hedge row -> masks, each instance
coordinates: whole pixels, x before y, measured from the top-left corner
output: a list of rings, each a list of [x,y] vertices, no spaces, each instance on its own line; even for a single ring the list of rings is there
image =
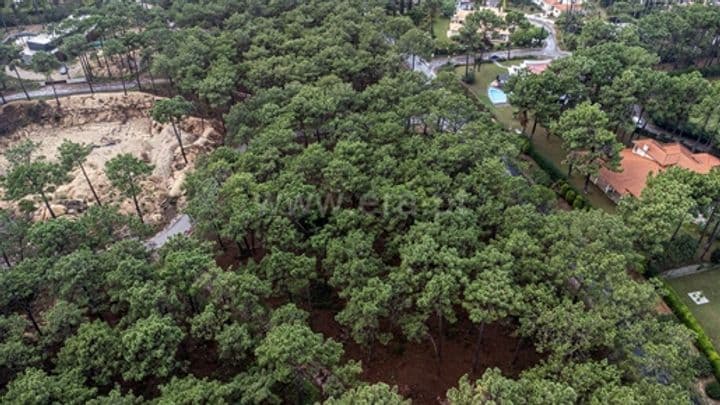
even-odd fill
[[[665,301],[684,325],[696,333],[696,345],[708,359],[712,367],[716,379],[720,381],[720,355],[716,350],[711,340],[695,317],[687,306],[683,303],[681,299],[672,287],[665,281],[665,280],[661,280],[665,291],[664,297]]]
[[[528,155],[544,170],[550,175],[553,181],[563,180],[567,180],[567,177],[564,172],[557,167],[554,163],[548,160],[538,153],[535,149],[534,145],[528,141],[527,150]]]
[[[557,194],[563,198],[575,209],[582,209],[590,207],[589,201],[585,199],[579,191],[565,180],[561,180],[556,184],[554,188]]]
[[[537,152],[531,142],[527,141],[527,145],[523,145],[527,153],[538,165],[542,169],[549,175],[555,184],[553,188],[557,195],[562,198],[575,209],[582,209],[590,207],[589,201],[584,198],[581,192],[569,183],[566,174],[552,162],[545,158]]]

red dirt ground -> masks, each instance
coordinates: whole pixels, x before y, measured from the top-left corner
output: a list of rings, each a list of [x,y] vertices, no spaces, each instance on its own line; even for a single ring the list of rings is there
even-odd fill
[[[362,361],[363,369],[362,380],[372,383],[384,382],[390,385],[397,385],[402,394],[412,399],[413,404],[438,404],[449,388],[456,386],[460,377],[471,372],[473,355],[476,339],[476,330],[468,320],[462,320],[451,328],[443,346],[443,362],[438,373],[437,361],[432,346],[427,340],[417,343],[400,343],[401,337],[397,336],[385,347],[379,345],[374,350],[373,358],[368,364],[366,351],[345,335],[341,327],[334,319],[333,310],[314,310],[311,316],[311,325],[314,330],[343,343],[347,358]],[[516,364],[511,364],[517,339],[511,335],[511,329],[496,322],[485,328],[478,372],[470,376],[478,379],[487,368],[499,367],[505,375],[514,376],[539,362],[542,356],[536,352],[530,342],[522,344]]]
[[[312,309],[310,319],[310,324],[313,330],[342,343],[345,351],[346,358],[361,361],[363,366],[362,379],[370,383],[384,382],[392,386],[398,386],[400,393],[404,396],[412,399],[413,404],[424,405],[437,404],[444,399],[447,390],[457,385],[459,379],[465,374],[470,374],[472,378],[479,378],[487,368],[498,367],[506,376],[517,376],[521,371],[536,365],[543,356],[536,352],[531,342],[525,341],[521,346],[516,363],[512,363],[514,351],[519,340],[512,336],[513,329],[509,326],[497,323],[487,325],[484,333],[479,365],[477,373],[471,374],[472,364],[477,335],[476,329],[468,319],[461,319],[454,325],[449,325],[443,345],[443,361],[439,368],[431,343],[427,340],[420,342],[405,342],[399,334],[386,346],[377,345],[373,350],[373,359],[368,362],[366,350],[354,342],[334,319],[336,311],[329,309]],[[216,261],[220,267],[225,269],[238,264],[238,249],[233,243],[226,243],[227,251],[217,256]],[[261,248],[254,252],[254,260],[260,262],[265,252]],[[239,262],[247,262],[247,257]],[[310,309],[301,305],[306,310]]]

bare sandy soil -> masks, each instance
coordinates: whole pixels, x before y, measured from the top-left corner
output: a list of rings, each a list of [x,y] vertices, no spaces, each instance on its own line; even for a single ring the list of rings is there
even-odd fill
[[[185,166],[171,126],[156,123],[147,115],[156,97],[142,93],[130,93],[127,97],[115,95],[75,96],[62,99],[61,111],[53,111],[57,116],[42,117],[41,124],[30,123],[0,137],[0,153],[26,139],[41,143],[37,155],[55,161],[58,147],[65,139],[94,145],[85,165],[86,170],[103,203],[117,203],[122,212],[135,213],[134,207],[129,199],[117,193],[110,185],[104,173],[104,165],[111,158],[121,153],[129,153],[155,166],[152,175],[142,183],[143,192],[139,200],[147,222],[160,223],[165,221],[164,214],[170,204],[183,205],[182,186],[185,174],[193,165],[198,154],[208,151],[221,142],[222,136],[206,122],[203,130],[203,124],[199,119],[192,117],[183,121],[180,127],[189,162]],[[52,195],[53,212],[64,214],[74,214],[77,206],[94,204],[93,197],[80,170],[76,169],[71,175],[74,179],[69,183],[58,187]],[[49,214],[42,204],[37,203],[36,219],[46,218]],[[0,156],[0,175],[7,170],[7,161]],[[0,121],[4,114],[18,114],[18,108],[11,111],[0,110]],[[4,200],[0,205],[6,207],[12,204]]]

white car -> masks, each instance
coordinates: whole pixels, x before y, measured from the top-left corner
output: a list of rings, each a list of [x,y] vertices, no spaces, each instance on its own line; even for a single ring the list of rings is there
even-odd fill
[[[641,128],[645,126],[646,123],[645,120],[639,117],[635,116],[633,116],[632,119],[635,124],[637,128]]]

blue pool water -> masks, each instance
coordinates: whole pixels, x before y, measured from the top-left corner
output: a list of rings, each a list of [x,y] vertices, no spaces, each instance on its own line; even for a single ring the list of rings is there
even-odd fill
[[[507,96],[501,89],[494,87],[489,87],[488,90],[488,96],[490,100],[493,104],[498,104],[507,103]]]

